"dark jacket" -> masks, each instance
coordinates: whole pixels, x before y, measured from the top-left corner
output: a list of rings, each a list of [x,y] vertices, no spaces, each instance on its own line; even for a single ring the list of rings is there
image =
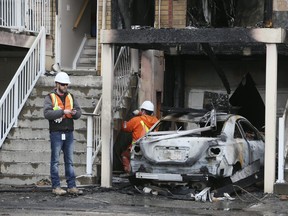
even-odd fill
[[[76,114],[71,117],[73,118],[62,118],[64,114],[64,110],[58,109],[60,110],[53,110],[53,106],[51,98],[49,93],[45,98],[44,103],[44,107],[43,114],[44,112],[44,117],[49,120],[49,130],[52,131],[73,131],[74,129],[74,119],[79,119],[81,115],[82,114],[81,109],[76,99],[75,99],[71,93],[70,94],[73,99],[73,107],[76,111]],[[60,97],[63,104],[64,104],[65,100],[65,96],[66,97],[68,93],[67,93],[62,96],[58,95],[56,91],[56,89],[55,89],[50,93],[54,93],[56,94]],[[61,119],[61,120],[57,122],[57,119]]]

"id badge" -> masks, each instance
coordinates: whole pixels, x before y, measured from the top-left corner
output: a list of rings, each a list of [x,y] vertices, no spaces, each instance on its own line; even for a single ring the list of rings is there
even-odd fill
[[[62,141],[63,140],[66,140],[66,135],[63,133],[61,136]]]

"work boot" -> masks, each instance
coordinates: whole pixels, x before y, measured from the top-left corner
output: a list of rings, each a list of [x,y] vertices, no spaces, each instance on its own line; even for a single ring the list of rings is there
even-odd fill
[[[67,192],[70,194],[77,195],[82,195],[83,193],[83,191],[78,189],[75,187],[71,188],[68,188]]]
[[[55,188],[52,190],[52,192],[53,194],[61,196],[66,194],[67,192],[59,187]]]

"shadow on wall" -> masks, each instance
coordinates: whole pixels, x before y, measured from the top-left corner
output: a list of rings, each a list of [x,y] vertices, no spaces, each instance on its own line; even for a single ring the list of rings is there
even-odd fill
[[[243,78],[237,88],[233,94],[230,98],[229,101],[232,106],[235,106],[239,107],[237,114],[241,115],[247,118],[257,129],[261,130],[265,124],[265,106],[263,101],[260,95],[250,74],[248,72]]]

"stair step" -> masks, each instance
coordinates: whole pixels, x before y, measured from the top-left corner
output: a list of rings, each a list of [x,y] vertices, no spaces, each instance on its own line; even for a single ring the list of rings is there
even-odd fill
[[[22,139],[14,140],[6,139],[2,147],[1,152],[2,150],[15,151],[29,151],[29,152],[33,151],[46,152],[50,152],[50,141],[48,140],[26,140]],[[86,151],[87,145],[86,141],[81,141],[83,142],[78,141],[76,143],[75,141],[74,150],[77,152],[82,152]]]
[[[49,176],[50,174],[50,162],[48,163],[33,163],[25,162],[21,163],[21,166],[19,166],[19,163],[13,162],[4,162],[0,164],[0,169],[2,174],[14,174],[21,173],[24,175],[30,175],[34,174],[41,175],[45,175]],[[86,171],[86,165],[84,164],[80,164],[74,163],[75,176],[76,175],[81,175],[85,173]],[[59,167],[59,175],[65,176],[65,170],[63,160],[63,156],[62,155],[60,160]],[[96,171],[96,165],[93,166],[94,170],[92,171]]]
[[[86,57],[84,56],[80,58],[78,62],[80,64],[94,64],[94,66],[96,62],[96,58],[94,57]]]
[[[5,162],[9,162],[26,163],[31,163],[31,153],[33,156],[33,163],[46,163],[50,161],[50,152],[46,152],[32,151],[17,151],[1,150],[2,154],[1,152],[0,159],[1,163]],[[75,164],[86,164],[86,152],[74,152],[74,156],[73,154]],[[61,158],[60,162],[62,160]]]
[[[91,56],[91,55],[95,57],[93,58],[96,58],[96,49],[88,47],[84,49],[82,55],[86,55]]]
[[[97,105],[98,99],[96,102],[96,97],[98,98],[100,97],[95,96],[95,98],[93,97],[90,98],[86,97],[76,97],[75,95],[75,97],[81,108],[84,107],[91,107],[95,106],[95,102]],[[30,97],[32,98],[28,98],[25,105],[28,106],[32,106],[32,107],[36,105],[37,103],[37,106],[42,106],[43,108],[44,101],[44,97]],[[43,116],[43,113],[40,115]]]
[[[49,130],[47,129],[32,129],[32,133],[31,130],[31,128],[13,128],[9,134],[8,134],[7,138],[11,140],[11,141],[16,139],[33,140],[48,140],[50,139],[49,134]],[[87,130],[86,128],[83,129],[74,131],[74,139],[77,141],[84,141],[86,140],[86,136]]]
[[[86,64],[80,63],[82,64],[78,64],[77,67],[80,68],[86,69],[91,68],[93,68],[94,67],[95,69],[95,64]]]
[[[6,174],[4,175],[0,175],[0,180],[1,184],[6,185],[23,185],[24,182],[26,186],[27,185],[34,185],[38,182],[44,179],[45,181],[46,179],[50,180],[50,176],[48,175],[44,175],[32,174],[28,175],[16,174]],[[83,178],[85,174],[84,172],[82,175],[81,174],[76,176],[76,185],[81,185],[82,183],[82,182],[86,185],[87,185],[87,181],[83,180]],[[65,177],[64,176],[60,176],[60,181],[61,187],[65,187],[67,186]]]
[[[87,40],[85,46],[95,46],[96,48],[96,38],[87,38]]]
[[[102,91],[102,85],[100,86],[95,87],[89,86],[75,86],[71,85],[73,86],[68,87],[69,92],[73,94],[76,97],[85,97],[90,98],[92,97],[97,98],[101,95]],[[41,86],[43,87],[37,87],[37,91],[36,89],[32,90],[31,94],[29,98],[39,97],[44,99],[46,95],[50,93],[53,89],[53,86],[45,87]],[[42,106],[44,104],[38,104]]]
[[[102,87],[102,77],[98,76],[88,75],[86,75],[79,79],[79,76],[77,75],[70,75],[71,87],[88,87],[92,88],[96,87],[96,88],[100,86],[100,90]],[[36,84],[36,87],[40,87],[47,86],[51,88],[52,89],[55,85],[54,78],[56,77],[52,76],[46,76],[44,75],[40,77]],[[70,72],[71,73],[73,73],[72,69]],[[77,72],[75,71],[74,71],[75,73]],[[85,72],[83,71],[82,71],[83,73]],[[69,72],[67,73],[69,74]]]
[[[0,180],[1,184],[6,185],[30,185],[35,184],[42,179],[49,179],[51,178],[47,175],[42,175],[34,174],[30,175],[14,174],[7,174],[3,175],[4,174],[0,175]],[[63,178],[62,177],[61,185],[65,185],[64,182]]]
[[[39,118],[40,119],[31,118],[27,118],[27,115],[26,118],[20,119],[21,121],[18,122],[18,126],[20,129],[25,128],[42,129],[48,129],[49,127],[49,123],[47,119]],[[84,119],[80,117],[81,118],[74,122],[74,129],[76,130],[86,128],[87,124],[85,119],[85,122]],[[43,117],[43,114],[42,115]]]
[[[98,82],[101,87],[102,85],[102,77],[97,75],[98,73],[99,72],[95,69],[95,65],[94,68],[84,69],[79,68],[75,69],[68,70],[68,69],[65,70],[67,73],[71,75],[72,74],[74,76],[78,76],[89,75],[93,76],[97,78],[97,84]]]

